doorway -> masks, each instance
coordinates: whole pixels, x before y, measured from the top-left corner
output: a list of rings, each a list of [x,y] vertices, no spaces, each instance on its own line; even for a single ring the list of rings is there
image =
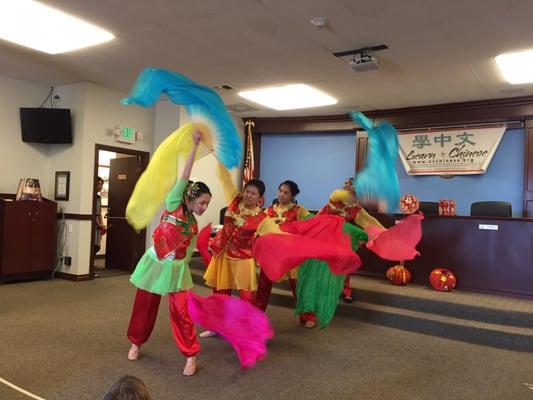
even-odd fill
[[[96,144],[95,149],[93,204],[93,215],[96,215],[97,205],[96,183],[97,177],[101,177],[104,182],[100,197],[102,222],[105,228],[103,236],[96,233],[96,216],[92,223],[91,247],[90,270],[90,278],[130,274],[145,251],[146,243],[146,230],[136,232],[127,222],[125,216],[125,209],[137,181],[148,164],[150,153],[118,147]],[[99,250],[96,245],[99,240]]]

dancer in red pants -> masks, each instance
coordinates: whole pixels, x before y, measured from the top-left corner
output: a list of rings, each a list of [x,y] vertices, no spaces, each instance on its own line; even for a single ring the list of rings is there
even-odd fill
[[[278,224],[307,219],[313,215],[304,207],[297,204],[295,199],[300,191],[298,185],[294,182],[290,180],[286,180],[279,185],[278,189],[277,202],[269,207],[266,211],[267,215],[271,218]],[[265,311],[268,305],[273,283],[261,269],[259,277],[258,287],[256,297],[256,303],[259,308]],[[298,269],[297,266],[284,276],[288,280],[294,299],[296,297],[297,273]],[[304,313],[300,315],[300,321],[305,327],[310,328],[314,327],[316,323],[314,314],[310,313]]]
[[[232,200],[225,211],[223,228],[216,234],[211,243],[211,248],[213,255],[204,275],[206,285],[212,287],[214,293],[230,295],[232,290],[237,290],[240,298],[251,303],[255,303],[255,293],[257,289],[256,264],[252,252],[253,240],[257,230],[267,217],[261,206],[264,201],[265,184],[259,179],[251,179],[245,185],[243,190],[240,194],[232,182],[228,171],[221,166],[218,171],[220,180],[231,188],[225,196]],[[199,334],[202,338],[216,335],[215,332],[207,330]]]
[[[133,361],[139,358],[140,348],[149,338],[155,324],[161,296],[168,294],[172,330],[177,347],[187,359],[183,374],[189,377],[196,372],[196,355],[200,349],[194,325],[188,313],[186,291],[193,286],[190,270],[188,265],[194,250],[198,228],[194,214],[201,215],[206,210],[211,198],[209,188],[202,182],[193,183],[188,181],[201,137],[200,132],[194,132],[193,137],[193,148],[186,162],[182,175],[166,198],[166,208],[162,215],[160,223],[153,235],[154,245],[149,248],[138,263],[129,281],[137,287],[137,291],[127,335],[132,344],[128,354],[128,359]]]

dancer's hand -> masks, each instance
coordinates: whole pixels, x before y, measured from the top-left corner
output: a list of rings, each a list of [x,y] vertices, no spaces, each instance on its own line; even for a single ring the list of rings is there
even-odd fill
[[[200,142],[202,138],[202,133],[198,130],[194,132],[192,136],[193,142],[195,146],[199,145]]]

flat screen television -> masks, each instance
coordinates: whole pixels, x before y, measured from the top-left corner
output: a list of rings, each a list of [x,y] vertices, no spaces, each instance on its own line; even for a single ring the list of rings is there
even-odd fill
[[[72,137],[71,116],[70,109],[46,108],[20,108],[21,128],[23,142],[42,143],[72,143]]]

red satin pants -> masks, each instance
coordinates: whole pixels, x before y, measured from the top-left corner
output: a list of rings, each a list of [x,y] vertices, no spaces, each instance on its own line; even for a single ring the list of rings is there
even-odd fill
[[[350,284],[350,275],[346,275],[345,278],[342,292],[342,296],[345,297],[352,297],[352,290]]]
[[[255,299],[254,292],[252,291],[244,290],[240,289],[242,290],[238,290],[239,296],[239,298],[253,304],[255,304]],[[231,296],[232,289],[219,289],[213,288],[213,293],[216,294],[220,294],[224,295]]]
[[[181,291],[168,294],[168,299],[170,311],[170,320],[174,338],[178,348],[185,357],[190,357],[195,355],[200,351],[200,346],[197,339],[195,327],[188,313],[186,291]],[[161,299],[160,295],[148,292],[141,289],[137,289],[133,308],[129,326],[127,332],[127,336],[131,343],[140,346],[146,342],[150,336],[154,327]]]
[[[259,278],[258,287],[255,304],[262,310],[265,311],[268,305],[273,283],[261,270]],[[299,315],[300,322],[303,323],[310,321],[316,322],[316,317],[313,313],[307,312]],[[294,299],[296,299],[296,295],[297,279],[289,279],[289,283],[291,291],[293,295]]]

